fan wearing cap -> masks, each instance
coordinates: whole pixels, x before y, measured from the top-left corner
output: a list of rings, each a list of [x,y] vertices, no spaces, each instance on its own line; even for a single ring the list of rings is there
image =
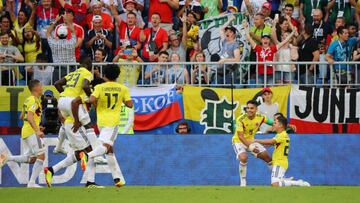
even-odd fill
[[[263,115],[264,115],[269,118],[272,118],[274,115],[275,114],[279,112],[279,108],[278,103],[273,103],[272,98],[273,100],[273,93],[271,89],[269,88],[263,88],[262,91],[262,97],[263,101],[258,107],[258,112]],[[266,133],[270,126],[271,128],[271,126],[265,123],[264,123],[260,126],[260,130],[262,133]]]
[[[84,40],[84,29],[79,25],[75,23],[74,22],[74,12],[72,9],[68,8],[66,8],[63,17],[64,24],[59,24],[55,29],[55,34],[60,27],[61,26],[66,25],[68,28],[68,33],[67,38],[69,41],[72,37],[72,35],[69,28],[71,26],[75,27],[74,28],[76,39],[76,47],[75,52],[76,60],[79,61],[80,57],[80,51],[82,44]]]
[[[86,24],[88,27],[88,29],[92,29],[93,27],[93,18],[96,14],[97,15],[101,16],[103,24],[102,23],[102,28],[111,31],[114,29],[114,26],[112,18],[110,15],[102,11],[102,7],[103,9],[101,2],[97,1],[98,0],[93,0],[90,5],[91,7],[92,12],[87,15],[86,18]]]
[[[47,34],[48,42],[52,52],[53,62],[56,63],[75,63],[76,61],[75,53],[76,43],[76,37],[74,27],[73,25],[65,26],[67,25],[61,25],[56,31],[54,35],[53,31],[55,27],[55,24],[59,22],[62,16],[58,15],[55,20],[50,26],[47,30]],[[72,36],[70,40],[66,39],[69,33],[73,34],[70,36]],[[70,28],[70,33],[69,31]]]
[[[267,2],[263,3],[263,4],[261,8],[261,13],[264,15],[265,19],[264,21],[266,25],[271,26],[272,26],[273,22],[272,18],[270,17],[272,9],[272,4],[268,2]]]
[[[86,53],[94,59],[95,53],[96,50],[100,48],[105,50],[106,54],[107,53],[105,61],[111,61],[112,58],[111,51],[113,45],[111,39],[112,41],[112,35],[110,31],[106,29],[103,29],[103,22],[104,24],[102,17],[99,15],[95,15],[92,20],[93,28],[93,29],[88,30],[86,33],[85,41]]]
[[[86,22],[85,20],[87,12],[87,9],[88,5],[86,1],[78,0],[64,1],[66,0],[58,0],[61,7],[65,9],[70,9],[73,11],[74,15],[74,22],[82,27],[85,26]]]
[[[252,48],[255,50],[257,58],[257,62],[273,62],[275,53],[291,39],[294,35],[296,31],[296,28],[291,25],[292,30],[291,34],[286,37],[283,41],[278,44],[271,45],[271,38],[269,34],[263,34],[261,37],[261,45],[259,45],[253,40],[248,31],[246,36],[248,41],[250,42]],[[259,64],[257,67],[257,78],[258,84],[264,84],[264,74],[266,74],[266,84],[270,84],[273,83],[273,69],[272,65],[266,65],[266,68],[264,64]],[[247,21],[243,21],[243,27],[248,29],[248,25]]]
[[[237,13],[238,12],[238,8],[235,6],[228,6],[226,11],[220,14],[221,15],[225,15],[231,13]]]

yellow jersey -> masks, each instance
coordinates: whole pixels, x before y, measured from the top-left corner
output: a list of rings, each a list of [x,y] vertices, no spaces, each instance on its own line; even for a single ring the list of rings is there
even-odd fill
[[[124,85],[129,86],[127,87],[135,86],[137,83],[141,69],[140,65],[124,65],[120,64],[120,74],[118,78],[117,77],[117,82]],[[127,61],[123,59],[119,59],[118,62],[127,62]],[[135,64],[138,63],[138,62],[134,60],[134,61],[131,62]]]
[[[36,125],[39,129],[40,122],[41,120],[42,108],[40,99],[34,96],[29,96],[25,101],[23,105],[22,111],[24,118],[24,123],[21,132],[21,137],[24,139],[30,136],[31,135],[35,134],[35,132],[33,128],[31,126],[27,119],[27,114],[28,112],[32,112],[34,115],[33,117]]]
[[[97,116],[97,123],[99,127],[111,127],[119,125],[120,116],[121,108],[123,102],[131,100],[129,89],[125,86],[116,82],[106,82],[95,86],[95,91],[91,94],[97,99],[97,110],[96,108]]]
[[[67,82],[65,86],[64,90],[60,95],[60,96],[67,97],[76,97],[81,95],[84,94],[83,86],[83,82],[85,79],[89,81],[90,83],[93,79],[93,74],[85,68],[83,67],[81,67],[75,71],[72,72],[65,76],[65,78]]]
[[[232,143],[241,143],[240,139],[238,137],[238,132],[242,132],[246,140],[253,140],[256,133],[259,129],[262,123],[266,123],[270,125],[272,125],[272,121],[269,119],[264,115],[257,113],[253,119],[249,119],[246,113],[242,113],[236,120],[236,127],[235,132],[232,138]]]
[[[85,108],[88,113],[89,111],[88,107],[87,109],[86,101],[88,100],[88,97],[85,93],[79,96],[81,98],[82,104],[80,105],[84,105]],[[66,117],[64,122],[65,124],[69,124],[69,123],[73,124],[75,120],[74,119],[72,116],[67,116],[69,117]],[[89,102],[88,104],[90,105]],[[80,106],[79,107],[80,109]]]
[[[273,153],[272,158],[273,165],[277,165],[282,167],[287,170],[288,166],[288,156],[290,143],[290,139],[288,135],[285,130],[283,132],[276,134],[277,135],[273,138],[276,142],[275,146],[274,144],[274,149]]]

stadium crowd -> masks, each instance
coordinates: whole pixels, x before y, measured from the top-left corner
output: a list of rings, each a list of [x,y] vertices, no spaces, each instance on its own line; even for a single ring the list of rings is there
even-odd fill
[[[224,66],[224,63],[237,62],[241,59],[240,45],[236,39],[237,29],[230,24],[234,17],[230,13],[241,13],[247,15],[249,23],[242,25],[249,29],[248,39],[252,49],[250,56],[250,61],[265,62],[274,61],[288,63],[295,61],[304,62],[328,62],[329,65],[296,65],[292,64],[276,65],[260,65],[252,66],[247,74],[248,79],[255,79],[260,84],[287,83],[328,84],[332,70],[336,81],[341,84],[360,83],[360,67],[344,64],[329,66],[335,62],[360,61],[360,45],[358,38],[358,26],[360,22],[360,1],[354,0],[219,0],[66,0],[2,0],[0,4],[1,13],[0,22],[0,63],[18,63],[50,62],[57,66],[63,63],[74,63],[79,61],[81,56],[90,56],[94,62],[115,62],[126,63],[149,62],[202,62],[209,61],[218,62],[220,68],[225,67],[223,71],[214,71],[214,66],[204,65],[164,65],[160,63],[145,66],[124,64],[120,66],[121,73],[117,81],[130,86],[140,83],[147,84],[175,83],[180,84],[200,84],[229,83],[228,78],[231,74],[231,66]],[[45,85],[51,84],[66,74],[69,67],[57,68],[50,66],[9,66],[1,65],[1,85],[15,85],[33,78],[38,79]],[[222,49],[218,59],[208,59],[201,49],[199,41],[199,21],[215,17],[227,14],[229,20],[220,28]],[[99,68],[95,67],[95,77],[100,79]]]

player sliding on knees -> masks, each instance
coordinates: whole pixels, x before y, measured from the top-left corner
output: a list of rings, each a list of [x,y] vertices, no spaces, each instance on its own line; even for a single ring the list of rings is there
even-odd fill
[[[94,157],[101,156],[105,154],[114,180],[115,186],[120,187],[126,184],[120,168],[116,168],[116,159],[114,155],[114,150],[113,145],[118,133],[120,115],[122,103],[124,103],[127,107],[131,108],[134,106],[130,96],[129,89],[125,86],[116,82],[115,82],[121,72],[116,65],[108,65],[103,69],[104,78],[106,82],[96,86],[95,89],[90,98],[90,102],[96,107],[97,117],[97,124],[100,130],[99,140],[104,144],[99,146],[89,153],[81,152],[80,154],[82,167],[87,170],[88,177],[92,178],[95,171],[94,165],[92,160]],[[88,178],[89,183],[94,180]]]
[[[42,170],[45,157],[45,148],[43,140],[44,133],[42,132],[40,124],[42,109],[40,98],[42,95],[42,86],[39,80],[32,80],[28,83],[28,87],[32,95],[25,100],[20,118],[24,123],[21,132],[22,141],[27,147],[29,151],[28,151],[22,155],[16,156],[9,156],[5,153],[0,155],[0,168],[8,161],[13,161],[19,163],[29,163],[34,164],[29,182],[28,181],[27,187],[33,188],[42,187],[35,183],[37,178]]]
[[[247,152],[251,152],[254,156],[263,160],[266,162],[270,170],[272,169],[272,160],[266,150],[262,145],[258,144],[255,151],[250,151],[249,146],[254,138],[255,134],[259,129],[262,123],[265,123],[272,126],[272,120],[263,115],[257,113],[257,102],[252,100],[247,102],[246,113],[241,114],[236,120],[236,129],[233,137],[232,138],[233,147],[236,155],[236,158],[240,161],[239,166],[240,186],[246,186],[247,164],[248,156]]]
[[[273,156],[272,154],[273,165],[271,178],[271,182],[272,186],[282,187],[291,186],[311,186],[308,182],[301,180],[290,180],[284,178],[286,171],[288,168],[288,158],[290,142],[290,138],[286,132],[287,123],[287,119],[284,117],[277,117],[274,121],[273,127],[277,134],[274,138],[270,139],[255,139],[253,143],[258,143],[269,146],[274,146]],[[253,148],[252,144],[250,148]],[[256,146],[253,147],[256,148]]]

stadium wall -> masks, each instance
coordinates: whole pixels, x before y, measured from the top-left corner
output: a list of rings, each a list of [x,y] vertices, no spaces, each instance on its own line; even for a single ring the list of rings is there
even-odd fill
[[[116,149],[116,156],[128,185],[239,185],[238,162],[235,157],[231,143],[231,135],[188,135],[184,136],[178,135],[136,135],[134,136],[119,136],[115,143]],[[360,161],[358,144],[360,140],[359,134],[298,134],[290,135],[291,139],[289,162],[289,169],[286,176],[307,180],[314,185],[360,185]],[[0,171],[0,186],[20,186],[27,183],[30,169],[28,164],[19,165],[13,162],[9,162]],[[270,185],[270,172],[262,161],[250,156],[248,164],[248,185]],[[55,186],[66,185],[81,185],[80,182],[84,182],[83,173],[78,166],[74,165],[60,172],[54,178]],[[20,136],[1,136],[0,141],[0,149],[10,150],[13,155],[21,152]],[[112,178],[106,165],[97,165],[96,181],[103,185],[112,185]],[[57,141],[57,137],[46,137],[47,152],[51,166],[63,159],[65,155],[57,155],[50,153]],[[258,138],[269,138],[274,135],[259,135]],[[41,175],[40,183],[45,183],[43,175]]]

